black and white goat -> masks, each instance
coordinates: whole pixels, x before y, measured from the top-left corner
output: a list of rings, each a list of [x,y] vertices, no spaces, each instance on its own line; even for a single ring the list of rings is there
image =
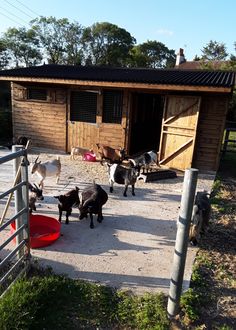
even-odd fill
[[[130,158],[129,160],[132,166],[133,165],[135,167],[139,166],[143,171],[143,174],[146,170],[146,174],[150,168],[150,165],[154,164],[158,166],[158,159],[157,152],[153,151],[146,152],[139,156],[134,158]]]
[[[113,187],[114,183],[120,184],[124,184],[125,186],[124,193],[123,191],[123,196],[127,197],[127,190],[129,185],[131,185],[132,189],[132,195],[135,196],[134,187],[135,189],[135,184],[139,175],[140,171],[139,167],[132,167],[128,168],[123,166],[119,164],[109,164],[107,163],[108,174],[110,186],[110,190],[111,194],[113,191]]]
[[[82,202],[80,206],[79,205],[80,214],[79,219],[83,219],[83,218],[87,217],[88,213],[90,216],[90,228],[94,228],[93,215],[93,214],[97,214],[97,220],[100,224],[101,223],[103,219],[102,209],[103,205],[107,202],[108,198],[108,196],[104,189],[99,185],[94,182],[93,185],[90,186],[84,189],[82,193]]]
[[[59,181],[61,170],[61,164],[59,156],[58,158],[51,161],[47,161],[43,163],[41,163],[41,161],[38,162],[39,155],[35,160],[34,162],[31,170],[31,174],[32,174],[36,173],[40,179],[39,185],[43,190],[44,181],[46,177],[56,176],[56,183],[60,182]]]
[[[72,211],[72,207],[79,207],[80,202],[79,195],[79,189],[78,187],[74,187],[76,188],[69,191],[63,195],[54,196],[54,198],[58,199],[59,220],[61,223],[62,216],[62,212],[65,211],[66,213],[66,219],[65,223],[68,224],[69,224],[69,216],[71,215]]]
[[[189,240],[192,245],[197,245],[201,235],[205,230],[209,224],[209,221],[211,213],[211,206],[209,197],[209,193],[205,191],[201,192],[197,192],[195,199],[195,203],[193,207],[191,222],[189,236]]]
[[[32,211],[36,211],[36,206],[35,204],[37,200],[44,200],[42,189],[39,188],[36,184],[32,185],[33,184],[29,183],[29,212],[32,213]]]

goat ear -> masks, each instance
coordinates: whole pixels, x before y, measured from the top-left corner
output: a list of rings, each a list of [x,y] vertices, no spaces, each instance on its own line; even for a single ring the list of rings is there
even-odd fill
[[[60,196],[53,196],[54,198],[59,199]]]

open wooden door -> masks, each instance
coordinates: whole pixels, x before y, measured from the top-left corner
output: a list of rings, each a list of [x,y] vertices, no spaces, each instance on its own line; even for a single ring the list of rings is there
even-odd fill
[[[195,140],[201,99],[200,97],[176,96],[167,96],[163,117],[162,126],[159,161],[161,165],[182,170],[191,167],[192,163]]]

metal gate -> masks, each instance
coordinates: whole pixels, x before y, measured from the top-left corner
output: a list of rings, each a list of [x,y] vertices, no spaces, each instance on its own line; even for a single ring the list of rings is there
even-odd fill
[[[23,149],[19,146],[13,146],[13,152],[0,158],[0,172],[3,164],[13,161],[13,174],[15,177],[12,187],[6,191],[0,194],[0,202],[4,201],[5,207],[0,219],[0,235],[5,238],[1,240],[0,251],[0,295],[2,295],[12,283],[28,269],[30,262],[29,216],[28,207],[28,168],[27,149]],[[11,215],[8,217],[6,216],[8,208],[10,204],[11,198],[14,194],[14,203],[15,207],[12,213],[12,207],[11,210]],[[10,235],[3,235],[4,231],[10,231]],[[16,242],[12,250],[12,241]],[[7,198],[6,205],[4,199]],[[11,247],[9,248],[10,243]]]

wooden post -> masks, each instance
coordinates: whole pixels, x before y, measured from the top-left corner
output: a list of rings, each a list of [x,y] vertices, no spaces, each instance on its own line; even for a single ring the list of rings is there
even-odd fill
[[[197,181],[198,171],[197,169],[189,168],[191,169],[186,169],[184,178],[182,200],[181,198],[181,203],[177,228],[176,240],[175,244],[174,255],[170,285],[168,303],[167,310],[169,317],[173,317],[178,314],[179,309],[179,305],[182,288],[183,278],[186,258],[187,252],[189,232],[194,201]]]
[[[229,141],[228,141],[229,139],[230,129],[226,128],[224,142],[223,147],[222,156],[224,156],[227,150],[227,146]]]

